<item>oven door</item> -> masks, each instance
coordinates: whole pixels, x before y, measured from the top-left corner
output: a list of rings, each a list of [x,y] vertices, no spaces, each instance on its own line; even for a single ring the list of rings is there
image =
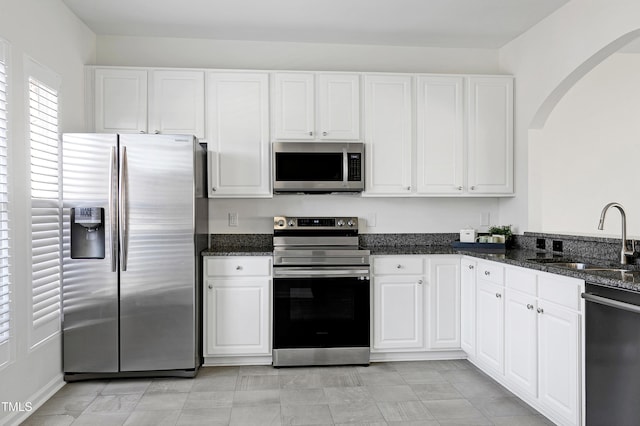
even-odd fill
[[[313,268],[296,267],[298,268],[274,268],[273,331],[273,349],[321,348],[370,348],[370,290],[369,271],[367,267],[340,268],[321,267]]]

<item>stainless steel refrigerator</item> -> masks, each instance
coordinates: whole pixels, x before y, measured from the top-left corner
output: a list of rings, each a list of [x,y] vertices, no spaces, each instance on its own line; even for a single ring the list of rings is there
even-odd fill
[[[64,134],[62,142],[64,230],[62,277],[63,335],[63,367],[65,380],[70,381],[93,377],[169,375],[194,376],[201,364],[200,251],[206,247],[208,239],[208,212],[205,187],[206,149],[191,135],[166,135]]]

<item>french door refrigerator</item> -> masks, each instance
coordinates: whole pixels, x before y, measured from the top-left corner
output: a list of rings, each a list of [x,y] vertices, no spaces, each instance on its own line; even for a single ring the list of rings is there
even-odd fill
[[[63,317],[63,366],[65,381],[97,377],[169,375],[194,376],[201,364],[200,299],[200,251],[206,247],[208,239],[208,212],[205,187],[206,151],[191,135],[168,135],[64,134],[62,139],[63,225],[62,305]]]

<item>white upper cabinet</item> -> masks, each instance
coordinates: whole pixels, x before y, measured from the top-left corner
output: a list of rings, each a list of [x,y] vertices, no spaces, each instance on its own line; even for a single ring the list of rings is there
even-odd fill
[[[417,192],[431,194],[445,194],[462,193],[464,186],[464,77],[456,77],[429,76],[418,78],[417,107]]]
[[[94,78],[95,92],[95,131],[102,133],[147,133],[147,71],[131,69],[96,69]]]
[[[364,75],[364,90],[365,156],[366,160],[365,175],[366,195],[388,195],[409,194],[411,190],[412,126],[412,91],[411,76],[399,75]]]
[[[513,192],[513,78],[506,76],[492,76],[488,77],[469,77],[468,82],[468,189],[471,193],[480,194],[507,194]]]
[[[272,103],[273,113],[273,140],[360,140],[360,86],[358,74],[325,73],[274,73],[272,78],[273,90],[273,99]]]
[[[238,72],[232,73],[210,72],[207,76],[207,108],[209,167],[209,197],[271,197],[271,191],[269,146],[268,73],[248,73]]]
[[[318,86],[318,101],[319,109],[317,130],[319,139],[330,140],[360,140],[360,77],[356,74],[318,74],[317,78]]]
[[[94,74],[94,86],[95,92],[94,107],[95,131],[109,133],[152,133],[175,134],[192,134],[199,138],[204,138],[204,73],[200,71],[162,70],[151,71],[136,69],[97,68]]]
[[[151,72],[153,88],[149,93],[149,99],[148,132],[158,134],[192,134],[199,138],[205,138],[204,111],[205,102],[204,81],[204,73],[200,71],[171,71],[160,70]]]
[[[417,113],[418,117],[417,134],[417,192],[426,195],[508,195],[513,193],[513,78],[509,76],[436,76],[418,76]]]

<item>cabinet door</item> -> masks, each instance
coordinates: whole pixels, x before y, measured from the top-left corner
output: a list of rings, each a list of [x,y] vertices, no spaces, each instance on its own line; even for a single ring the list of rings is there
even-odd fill
[[[430,273],[429,288],[430,292],[429,305],[429,323],[430,348],[446,349],[460,349],[460,261],[458,256],[453,257],[445,256],[432,256],[430,260]]]
[[[513,79],[509,77],[470,77],[468,95],[468,184],[470,193],[485,194],[490,193],[501,194],[513,192]]]
[[[365,91],[365,104],[364,111],[366,155],[365,180],[366,188],[365,195],[402,195],[411,193],[412,120],[411,77],[407,76],[375,75],[365,75],[364,79]]]
[[[537,335],[537,305],[535,296],[508,289],[505,292],[505,375],[507,379],[524,392],[533,397],[537,397],[537,352],[538,348]]]
[[[303,140],[315,138],[315,120],[314,75],[310,73],[274,73],[273,78],[273,110],[274,140]]]
[[[270,322],[270,299],[269,292],[271,281],[268,277],[267,278],[207,280],[205,307],[205,356],[226,355],[249,355],[270,354],[269,326]]]
[[[579,315],[575,312],[570,311],[541,300],[538,307],[539,371],[539,401],[567,420],[567,424],[579,425],[579,400],[580,342]]]
[[[328,140],[360,140],[360,79],[358,74],[318,74],[318,102],[319,106],[318,131],[318,138]]]
[[[476,293],[477,300],[476,309],[477,326],[476,345],[476,358],[478,362],[483,364],[487,368],[501,375],[504,373],[504,300],[503,298],[504,288],[487,281],[483,279],[477,278]]]
[[[268,75],[264,73],[224,73],[210,72],[208,76],[207,87],[208,147],[210,156],[209,161],[209,197],[271,197],[268,127]]]
[[[176,134],[192,134],[199,138],[204,138],[204,109],[205,105],[204,96],[204,73],[200,71],[153,71],[151,76],[152,84],[149,96],[149,133]]]
[[[390,350],[425,350],[424,327],[424,276],[374,276],[374,324],[373,351]]]
[[[463,77],[427,76],[418,78],[417,115],[417,192],[425,194],[461,194],[464,189],[464,119],[463,94],[464,82]]]
[[[147,131],[147,71],[143,70],[119,69],[95,69],[95,131],[101,133],[143,133]]]
[[[474,358],[476,353],[476,274],[477,262],[470,258],[463,257],[461,261],[461,341],[461,346],[470,358]]]

